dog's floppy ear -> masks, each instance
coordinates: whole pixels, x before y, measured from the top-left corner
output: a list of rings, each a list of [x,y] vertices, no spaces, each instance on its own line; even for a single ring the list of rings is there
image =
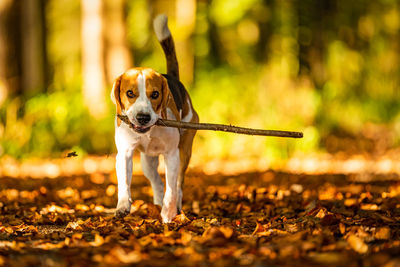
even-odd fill
[[[120,87],[122,75],[115,80],[115,81],[112,88],[111,94],[111,98],[112,102],[116,105],[116,113],[120,115],[123,108],[123,106],[121,102],[120,93]],[[118,127],[121,123],[121,120],[118,118],[117,117],[117,121]]]
[[[167,79],[163,76],[161,76],[162,80],[162,95],[161,112],[162,118],[167,118],[167,113],[166,109],[168,104],[168,102],[170,99],[170,91],[168,85]]]
[[[177,108],[176,102],[173,95],[173,91],[174,89],[170,87],[170,85],[168,81],[168,77],[163,76],[162,74],[162,97],[161,110],[161,114],[162,118],[166,119],[167,117],[167,108],[170,101],[172,101],[174,105],[169,106],[172,112],[176,119],[176,120],[180,121],[180,113]]]

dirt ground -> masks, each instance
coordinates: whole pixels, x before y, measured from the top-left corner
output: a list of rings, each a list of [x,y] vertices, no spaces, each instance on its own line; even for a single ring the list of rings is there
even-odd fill
[[[133,176],[132,193],[134,201],[131,208],[131,214],[123,219],[115,219],[113,214],[116,203],[116,184],[111,174],[105,173],[39,179],[2,177],[0,185],[0,265],[11,266],[83,266],[128,265],[151,266],[232,266],[236,265],[253,266],[331,265],[364,266],[400,266],[400,181],[396,175],[371,176],[367,183],[356,175],[309,175],[285,173],[268,171],[260,173],[244,173],[234,176],[188,173],[184,190],[184,213],[176,217],[174,223],[160,224],[160,207],[152,205],[152,193],[148,181],[141,175]]]

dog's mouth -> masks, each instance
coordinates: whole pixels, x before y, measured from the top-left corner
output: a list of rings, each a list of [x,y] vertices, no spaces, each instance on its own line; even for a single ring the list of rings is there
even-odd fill
[[[127,118],[129,122],[130,126],[131,129],[138,133],[145,133],[149,131],[155,124],[155,121],[154,123],[152,118],[148,121],[142,122],[141,120],[140,122],[132,118],[128,115]]]
[[[138,126],[134,124],[133,123],[134,129],[135,131],[139,133],[145,133],[149,131],[152,126],[148,126],[146,127],[142,126]]]

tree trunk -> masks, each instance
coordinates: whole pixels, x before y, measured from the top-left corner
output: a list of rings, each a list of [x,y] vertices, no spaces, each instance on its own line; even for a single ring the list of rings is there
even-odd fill
[[[273,28],[271,15],[274,3],[274,1],[270,0],[263,0],[263,5],[265,5],[265,8],[268,8],[268,14],[264,14],[264,16],[258,18],[258,24],[260,31],[260,38],[256,45],[255,54],[254,53],[255,59],[255,60],[261,63],[266,62],[267,62],[269,58],[268,51],[268,46],[273,32],[272,28],[272,26]]]
[[[106,111],[105,92],[105,79],[103,54],[103,20],[102,16],[103,2],[102,0],[81,0],[82,24],[81,38],[82,42],[82,59],[83,95],[85,103],[91,115],[96,118],[100,118],[104,116]]]
[[[124,11],[126,7],[126,0],[106,0],[106,10],[105,14],[106,22],[105,28],[106,46],[106,64],[107,80],[109,84],[112,84],[115,79],[133,65],[132,56],[127,44],[126,35],[126,25]]]
[[[210,46],[208,59],[214,67],[218,67],[224,63],[226,62],[226,58],[224,58],[224,54],[223,47],[217,25],[216,24],[211,17],[211,11],[208,7],[207,10],[207,14],[208,30],[207,32],[209,44]],[[207,4],[210,5],[212,0],[206,0]]]
[[[195,29],[196,13],[196,0],[176,0],[176,26],[177,30],[176,33],[172,32],[172,34],[175,38],[177,54],[179,64],[181,72],[180,78],[182,82],[186,84],[190,84],[193,82],[194,74],[194,59],[193,44],[191,39],[193,33]]]
[[[21,9],[21,15],[22,53],[22,87],[26,95],[30,96],[36,93],[44,90],[45,84],[45,51],[44,25],[44,16],[43,14],[44,0],[22,0]]]
[[[19,22],[20,14],[19,1],[11,0],[0,1],[0,106],[8,96],[22,93],[20,81],[21,72],[20,39],[20,27]]]

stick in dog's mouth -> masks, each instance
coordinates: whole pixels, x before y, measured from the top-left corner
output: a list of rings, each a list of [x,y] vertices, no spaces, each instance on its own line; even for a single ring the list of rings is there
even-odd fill
[[[302,138],[304,133],[300,132],[272,130],[255,129],[239,127],[230,125],[215,124],[203,123],[194,123],[179,121],[168,120],[162,119],[157,119],[159,120],[154,124],[158,126],[180,128],[198,130],[208,130],[230,132],[240,134],[254,135],[267,136],[286,137],[293,138]],[[136,131],[137,131],[137,126],[133,125],[129,120],[127,116],[117,114],[118,118],[120,119],[130,127]]]

